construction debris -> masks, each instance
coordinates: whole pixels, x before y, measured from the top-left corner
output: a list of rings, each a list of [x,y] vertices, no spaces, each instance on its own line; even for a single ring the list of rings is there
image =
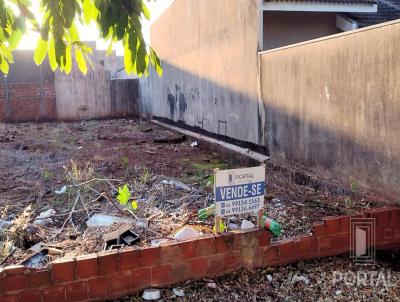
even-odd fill
[[[142,298],[145,300],[157,300],[161,298],[161,291],[158,289],[147,289],[143,291]]]
[[[86,225],[89,227],[98,227],[109,226],[114,224],[129,223],[133,221],[130,219],[120,217],[116,216],[101,214],[94,214],[90,219],[86,221]]]
[[[0,262],[2,266],[19,263],[44,249],[56,248],[66,256],[74,256],[101,251],[105,248],[123,248],[131,242],[108,241],[106,235],[124,227],[142,239],[134,244],[140,246],[158,245],[173,238],[194,238],[200,234],[211,233],[214,225],[213,178],[212,170],[216,168],[236,168],[239,164],[223,159],[204,144],[200,144],[195,148],[182,142],[185,138],[179,134],[151,124],[142,124],[143,129],[150,126],[153,131],[140,131],[138,122],[133,120],[96,121],[66,124],[18,124],[0,128],[0,136],[13,137],[15,142],[4,140],[0,152]],[[364,208],[386,205],[370,201],[359,192],[344,196],[319,191],[298,176],[298,170],[295,178],[290,169],[267,163],[267,194],[264,210],[269,218],[279,224],[283,231],[274,238],[279,239],[310,232],[312,224],[326,216],[351,214]],[[256,215],[247,214],[226,218],[220,223],[229,230],[238,229],[244,219],[254,225],[257,219]],[[118,199],[119,189],[129,187],[129,198],[122,203]],[[54,255],[45,255],[54,259],[60,256]],[[23,147],[16,149],[16,144]]]
[[[183,241],[188,240],[195,239],[201,235],[201,233],[197,230],[191,227],[187,226],[186,226],[181,229],[174,235],[174,239],[178,240],[179,241]]]
[[[53,223],[53,220],[50,218],[55,215],[57,215],[56,214],[55,210],[51,209],[47,209],[49,210],[40,213],[36,218],[34,221],[34,224],[38,225],[45,226],[49,225]]]

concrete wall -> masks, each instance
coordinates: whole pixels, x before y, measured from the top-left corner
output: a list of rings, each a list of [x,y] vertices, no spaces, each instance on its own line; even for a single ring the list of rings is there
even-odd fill
[[[119,117],[140,116],[139,103],[138,95],[139,85],[139,79],[119,79],[117,80],[111,80],[111,95],[112,115],[115,117]]]
[[[347,182],[354,181],[384,193],[400,194],[400,59],[398,49],[400,42],[400,22],[398,21],[300,44],[296,46],[261,53],[261,74],[262,96],[266,110],[266,130],[268,137],[268,145],[273,159],[298,162],[323,172],[328,176],[338,177]]]
[[[263,138],[257,93],[258,64],[257,60],[258,44],[258,12],[256,0],[176,0],[160,18],[151,26],[151,43],[163,62],[164,76],[160,79],[153,71],[148,79],[140,79],[142,108],[145,114],[166,118],[172,121],[181,121],[190,126],[196,126],[210,132],[228,136],[245,142],[261,143]]]
[[[103,67],[94,64],[94,69],[88,68],[88,72],[86,76],[81,73],[75,65],[70,75],[66,75],[58,70],[55,74],[55,81],[57,100],[57,115],[59,120],[76,120],[98,118],[104,118],[109,117],[112,111],[111,104],[111,86],[110,73]]]
[[[264,28],[263,32],[264,38],[264,50],[267,50],[288,45],[335,34],[342,31],[336,27],[336,13],[304,12],[285,12],[265,11],[263,16],[264,20],[263,24]]]
[[[138,80],[121,80],[111,81],[110,72],[100,65],[94,64],[94,69],[89,68],[86,76],[81,73],[75,65],[71,74],[67,75],[60,72],[56,72],[55,79],[55,83],[57,98],[57,116],[58,120],[67,121],[87,119],[98,119],[120,117],[139,116],[138,105]]]

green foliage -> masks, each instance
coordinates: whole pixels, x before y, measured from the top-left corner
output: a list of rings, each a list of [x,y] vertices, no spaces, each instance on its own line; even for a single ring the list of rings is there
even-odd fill
[[[353,193],[357,192],[359,189],[358,183],[356,181],[352,181],[351,184],[351,189]]]
[[[92,49],[80,41],[79,33],[77,29],[77,23],[89,25],[93,22],[97,25],[101,38],[109,42],[108,55],[112,51],[112,46],[119,41],[124,45],[124,65],[127,73],[135,73],[139,76],[148,75],[148,66],[152,64],[160,77],[162,73],[161,62],[154,50],[145,43],[142,31],[142,18],[150,19],[150,12],[143,0],[40,0],[40,8],[43,14],[43,19],[40,23],[32,13],[30,0],[2,0],[0,4],[0,69],[4,74],[8,73],[10,63],[13,63],[12,51],[16,48],[26,29],[27,23],[34,30],[40,33],[34,56],[35,63],[39,65],[48,56],[50,65],[53,70],[59,69],[68,74],[72,68],[73,53],[78,66],[82,73],[87,74],[87,63],[91,64],[90,57]]]
[[[118,189],[118,193],[117,199],[121,205],[125,206],[129,200],[129,199],[131,195],[130,191],[127,185],[125,185],[121,188],[120,186]]]
[[[353,206],[353,201],[350,197],[346,197],[348,198],[345,198],[344,202],[346,207],[349,208]]]

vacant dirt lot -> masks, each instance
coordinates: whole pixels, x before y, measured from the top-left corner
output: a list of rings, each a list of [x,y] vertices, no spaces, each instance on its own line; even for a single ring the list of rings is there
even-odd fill
[[[118,120],[113,121],[94,121],[78,123],[0,125],[0,260],[1,266],[20,262],[33,253],[29,248],[40,242],[53,246],[59,251],[48,260],[65,255],[73,255],[101,251],[104,246],[104,234],[116,229],[122,222],[108,226],[88,227],[86,221],[95,214],[107,214],[122,217],[142,239],[141,245],[151,244],[153,240],[168,239],[185,224],[193,225],[203,232],[212,232],[213,217],[201,222],[197,218],[197,211],[213,203],[212,185],[213,181],[212,170],[240,167],[237,161],[227,161],[224,152],[216,152],[205,143],[199,142],[198,146],[191,147],[192,140],[153,124],[134,120]],[[342,186],[308,173],[299,167],[282,167],[267,163],[267,190],[265,210],[268,216],[282,224],[283,232],[279,239],[310,232],[312,223],[319,221],[322,217],[356,212],[364,208],[385,205],[385,201],[377,202],[378,198],[360,190],[355,183]],[[118,188],[126,185],[130,188],[130,202],[124,207],[117,202]],[[255,215],[244,217],[234,217],[224,222],[240,225],[242,218],[255,222]],[[39,214],[49,210],[49,217],[38,219]],[[130,207],[131,201],[136,204],[137,208]]]

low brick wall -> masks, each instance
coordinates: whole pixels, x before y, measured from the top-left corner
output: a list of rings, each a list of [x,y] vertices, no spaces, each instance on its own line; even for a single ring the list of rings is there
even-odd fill
[[[0,122],[12,122],[43,121],[52,121],[57,119],[56,100],[56,95],[54,81],[45,81],[43,84],[43,95],[41,96],[41,83],[9,83],[7,92],[8,94],[8,102],[6,96],[6,89],[4,83],[0,87]]]
[[[282,265],[301,260],[338,255],[349,252],[350,244],[350,218],[371,217],[376,219],[376,249],[392,249],[400,247],[400,208],[382,208],[369,210],[357,215],[325,218],[321,223],[314,225],[312,234],[291,239],[272,242],[268,231],[255,229],[219,235],[208,235],[193,241],[181,242],[170,242],[159,247],[137,248],[132,247],[119,251],[111,251],[55,261],[45,270],[32,270],[19,266],[6,267],[0,273],[0,302],[89,301],[102,300],[125,295],[150,287],[160,287],[177,283],[186,280],[220,276],[240,268],[251,269],[261,267]]]

